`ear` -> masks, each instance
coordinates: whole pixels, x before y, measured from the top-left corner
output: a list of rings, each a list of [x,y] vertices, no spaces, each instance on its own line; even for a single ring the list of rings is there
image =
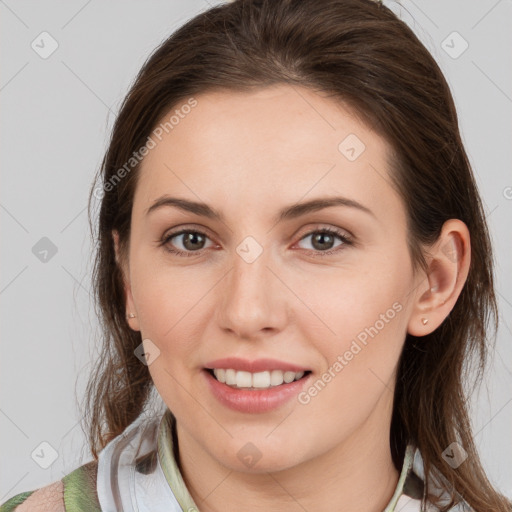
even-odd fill
[[[131,329],[136,331],[140,331],[139,320],[138,314],[135,305],[132,294],[130,279],[129,262],[124,259],[121,254],[119,244],[119,234],[116,230],[112,230],[112,234],[114,245],[116,263],[121,271],[123,278],[123,283],[126,303],[125,304],[125,308],[126,320]],[[132,318],[128,318],[129,314],[137,315]]]
[[[420,337],[431,333],[442,323],[452,310],[463,288],[469,272],[471,255],[469,231],[465,223],[458,219],[449,219],[444,224],[438,240],[427,250],[427,260],[428,264],[427,275],[423,274],[422,279],[416,290],[413,308],[408,326],[408,334]]]

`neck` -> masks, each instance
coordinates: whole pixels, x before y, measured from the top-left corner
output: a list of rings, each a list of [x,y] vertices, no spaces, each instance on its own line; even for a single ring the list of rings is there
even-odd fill
[[[275,472],[251,473],[234,471],[221,464],[177,424],[177,433],[180,449],[180,469],[191,496],[202,512],[266,511],[293,512],[300,510],[332,510],[334,503],[337,511],[350,512],[363,510],[367,512],[383,512],[394,493],[400,475],[393,464],[389,441],[389,429],[385,428],[370,415],[365,424],[361,426],[348,438],[328,451],[293,467]]]

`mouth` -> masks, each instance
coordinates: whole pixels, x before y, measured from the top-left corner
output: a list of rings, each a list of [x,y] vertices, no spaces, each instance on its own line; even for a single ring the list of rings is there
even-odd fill
[[[206,371],[217,381],[234,389],[240,389],[253,391],[277,388],[307,378],[311,372],[309,370],[294,372],[296,371],[274,369],[257,372],[242,371],[229,368],[205,368]]]
[[[304,367],[274,359],[260,359],[251,361],[238,358],[226,358],[207,363],[203,370],[207,387],[215,398],[223,405],[235,411],[247,414],[264,413],[277,409],[292,401],[311,380],[312,371]]]

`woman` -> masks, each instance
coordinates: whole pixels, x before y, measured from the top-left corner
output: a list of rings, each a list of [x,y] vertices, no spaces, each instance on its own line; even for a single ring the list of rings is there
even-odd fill
[[[487,319],[497,320],[491,247],[481,202],[461,139],[453,99],[439,67],[411,30],[386,7],[370,0],[237,0],[199,14],[164,42],[145,64],[121,108],[92,198],[101,199],[94,283],[106,337],[103,353],[88,389],[87,416],[93,460],[46,488],[17,495],[0,508],[6,510],[236,510],[493,511],[512,511],[512,504],[492,488],[477,457],[465,401],[463,374],[470,357],[477,357],[482,370],[486,355]],[[147,413],[155,389],[165,406],[165,412]]]

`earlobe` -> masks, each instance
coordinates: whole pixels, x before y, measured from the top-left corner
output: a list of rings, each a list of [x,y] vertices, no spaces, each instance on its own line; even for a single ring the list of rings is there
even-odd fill
[[[115,254],[115,259],[122,276],[125,299],[125,308],[126,312],[125,317],[128,324],[131,329],[136,331],[140,331],[139,320],[136,311],[135,303],[133,299],[130,280],[129,267],[125,268],[125,262],[120,253],[119,238],[119,234],[116,230],[112,230],[112,235]]]
[[[450,219],[444,223],[441,233],[435,244],[428,248],[428,269],[417,289],[415,296],[415,303],[409,320],[408,333],[420,337],[429,334],[439,327],[452,310],[463,288],[469,272],[471,255],[470,244],[470,234],[465,223],[457,219]]]

